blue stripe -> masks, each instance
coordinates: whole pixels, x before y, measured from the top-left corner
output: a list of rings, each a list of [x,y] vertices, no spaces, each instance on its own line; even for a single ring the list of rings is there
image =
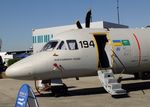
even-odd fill
[[[122,41],[121,40],[113,40],[113,43],[117,43]]]

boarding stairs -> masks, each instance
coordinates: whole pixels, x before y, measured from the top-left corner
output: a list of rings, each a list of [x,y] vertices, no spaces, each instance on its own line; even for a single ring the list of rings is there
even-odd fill
[[[99,69],[98,71],[98,75],[103,87],[104,87],[105,90],[113,96],[118,95],[125,95],[126,94],[126,90],[122,89],[122,85],[120,82],[119,84],[116,78],[115,78],[111,68],[107,68],[105,69]]]

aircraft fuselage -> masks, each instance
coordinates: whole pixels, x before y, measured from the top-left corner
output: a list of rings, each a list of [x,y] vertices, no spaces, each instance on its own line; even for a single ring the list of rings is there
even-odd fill
[[[50,79],[68,78],[75,77],[90,76],[97,75],[97,70],[100,69],[112,68],[114,73],[121,73],[123,70],[123,73],[130,74],[141,72],[150,71],[150,52],[149,48],[150,46],[149,37],[150,33],[150,29],[146,28],[147,29],[125,29],[110,29],[109,30],[103,29],[84,29],[72,30],[61,33],[55,38],[53,39],[50,45],[55,45],[54,48],[49,49],[45,49],[41,52],[30,56],[16,63],[9,67],[6,71],[6,76],[17,79],[39,80]]]

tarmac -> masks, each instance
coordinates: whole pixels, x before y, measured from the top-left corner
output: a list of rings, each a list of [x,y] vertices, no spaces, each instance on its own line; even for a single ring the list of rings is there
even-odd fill
[[[69,90],[68,94],[67,96],[55,97],[50,93],[52,92],[43,95],[37,96],[38,104],[39,102],[39,107],[149,107],[150,103],[150,80],[134,80],[133,76],[124,75],[123,81],[121,83],[123,84],[123,88],[127,90],[128,94],[128,96],[118,97],[120,98],[114,98],[104,90],[98,78],[99,77],[84,77],[77,81],[75,78],[69,79],[63,79],[64,83],[68,86]],[[32,81],[25,81],[9,79],[1,79],[0,82],[0,107],[15,107],[16,97],[19,89],[22,85],[26,83],[30,85],[35,92],[34,82]]]

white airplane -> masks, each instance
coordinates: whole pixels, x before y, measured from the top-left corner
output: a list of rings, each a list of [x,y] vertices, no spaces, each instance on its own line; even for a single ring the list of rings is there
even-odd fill
[[[149,40],[150,30],[149,28],[137,29],[124,28],[104,29],[94,29],[90,28],[90,23],[91,11],[88,11],[86,19],[86,28],[82,28],[79,21],[76,24],[79,29],[66,31],[57,35],[57,36],[48,42],[43,48],[41,52],[30,56],[16,63],[9,67],[6,71],[6,76],[11,78],[25,80],[51,80],[52,90],[53,93],[66,92],[67,88],[64,83],[63,85],[61,79],[68,78],[78,77],[93,76],[98,76],[102,84],[106,91],[113,95],[119,95],[126,94],[126,90],[122,89],[121,85],[114,76],[114,74],[134,74],[136,78],[141,78],[145,79],[149,76],[150,66],[150,49],[149,51],[150,44]],[[63,86],[57,86],[55,86],[59,84]]]

